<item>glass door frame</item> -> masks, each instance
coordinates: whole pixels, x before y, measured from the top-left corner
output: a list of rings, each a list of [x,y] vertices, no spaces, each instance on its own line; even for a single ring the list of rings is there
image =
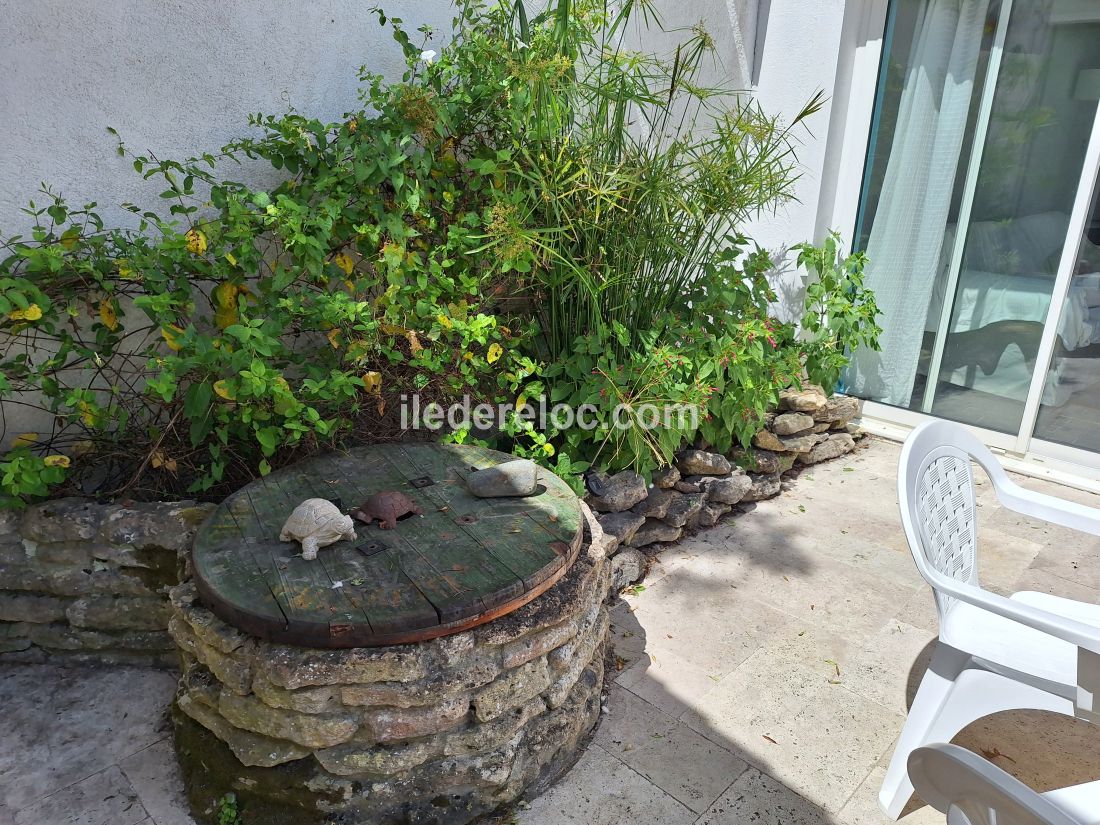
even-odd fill
[[[1100,173],[1100,107],[1098,103],[1050,302],[1020,427],[1014,434],[963,424],[989,446],[1006,457],[1009,468],[1100,491],[1100,453],[1046,441],[1034,435],[1041,399],[1057,336],[1057,328],[1069,289]],[[875,101],[889,6],[894,0],[873,0],[865,4],[847,4],[859,6],[859,13],[845,19],[842,43],[856,42],[854,54],[839,57],[851,73],[845,82],[847,95],[844,109],[837,112],[842,121],[835,133],[830,127],[829,137],[843,142],[835,168],[829,171],[836,183],[830,201],[819,203],[817,228],[844,227],[850,232],[856,226],[874,113],[869,101]],[[869,431],[889,437],[903,438],[906,430],[938,416],[863,399],[863,424]],[[1003,31],[997,32],[996,45],[1003,44]],[[1010,15],[1000,18],[1000,29]],[[849,250],[855,238],[847,237]],[[870,32],[878,33],[878,39],[866,35]],[[976,167],[968,170],[968,177],[977,171]],[[843,90],[834,89],[835,98]],[[1011,11],[1011,0],[1005,2]]]

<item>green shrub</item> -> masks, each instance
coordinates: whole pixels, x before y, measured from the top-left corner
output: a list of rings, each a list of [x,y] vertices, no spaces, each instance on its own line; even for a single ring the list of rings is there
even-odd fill
[[[296,454],[357,436],[378,438],[397,430],[393,414],[399,394],[414,392],[443,403],[469,392],[488,399],[510,398],[536,365],[521,353],[528,326],[507,322],[499,307],[499,267],[487,265],[486,233],[492,231],[493,180],[474,157],[458,150],[459,135],[476,119],[480,105],[459,89],[441,106],[426,93],[440,78],[411,48],[406,82],[385,86],[378,77],[365,76],[364,108],[334,125],[297,115],[252,118],[262,135],[229,144],[221,153],[176,163],[118,147],[137,173],[163,182],[168,216],[130,206],[140,223],[132,230],[105,230],[93,204],[78,210],[45,189],[46,205],[31,205],[32,237],[5,239],[8,255],[0,264],[0,323],[7,334],[0,352],[0,393],[34,399],[55,416],[55,432],[27,438],[51,450],[96,457],[73,467],[105,492],[221,491]],[[220,174],[228,162],[247,158],[265,162],[285,177],[269,190],[256,190]],[[9,458],[11,481],[2,484],[12,503],[40,493],[22,455]],[[38,472],[46,486],[61,479]]]
[[[697,434],[721,449],[749,439],[780,389],[808,370],[811,378],[834,376],[847,348],[875,340],[874,306],[863,291],[858,261],[802,247],[802,262],[818,273],[803,335],[769,317],[768,258],[737,233],[740,221],[789,199],[796,174],[792,129],[821,105],[817,96],[787,125],[723,88],[703,88],[698,78],[713,43],[696,27],[666,60],[624,47],[632,15],[659,26],[646,1],[611,8],[601,0],[555,0],[530,20],[518,0],[502,4],[460,0],[452,38],[438,56],[383,13],[408,65],[397,83],[363,71],[362,105],[335,124],[294,113],[250,118],[258,134],[182,162],[117,148],[138,174],[163,186],[157,211],[130,204],[134,227],[105,229],[94,203],[76,209],[45,187],[30,237],[0,240],[0,395],[7,403],[36,404],[52,416],[52,432],[25,434],[0,466],[0,494],[14,506],[65,483],[106,495],[221,494],[308,451],[402,436],[396,412],[403,394],[445,404],[468,393],[482,401],[511,403],[544,391],[555,400],[594,404],[604,425],[615,404],[677,403],[699,412],[699,424],[543,432],[512,416],[494,443],[573,475],[592,463],[650,471]],[[232,179],[240,162],[269,167],[280,183],[259,189]],[[462,430],[447,437],[459,442],[477,436]]]

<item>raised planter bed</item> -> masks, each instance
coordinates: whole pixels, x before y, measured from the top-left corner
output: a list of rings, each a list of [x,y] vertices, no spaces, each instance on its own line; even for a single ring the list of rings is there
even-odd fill
[[[183,674],[173,711],[177,749],[194,815],[204,822],[216,822],[216,800],[232,790],[252,822],[313,824],[323,821],[463,824],[503,804],[540,793],[577,759],[599,715],[608,630],[608,565],[600,548],[589,545],[560,582],[520,609],[475,629],[417,644],[326,650],[302,648],[258,640],[229,626],[199,604],[191,583],[172,590],[170,631],[182,651]]]

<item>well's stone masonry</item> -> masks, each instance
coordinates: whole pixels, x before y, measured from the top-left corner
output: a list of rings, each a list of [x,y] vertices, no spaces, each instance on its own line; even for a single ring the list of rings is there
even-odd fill
[[[182,653],[183,672],[174,708],[177,748],[193,812],[202,822],[216,822],[216,800],[232,790],[249,821],[269,823],[369,822],[457,825],[527,795],[538,794],[576,760],[599,716],[608,630],[609,567],[598,524],[592,518],[587,549],[559,583],[524,607],[478,628],[418,644],[335,650],[306,649],[258,640],[227,625],[198,603],[192,583],[172,589],[170,631]]]
[[[768,414],[764,428],[754,436],[752,449],[737,448],[726,456],[703,449],[687,449],[678,454],[675,465],[655,474],[650,487],[639,474],[627,470],[602,480],[604,489],[599,496],[588,495],[586,502],[599,513],[598,520],[608,539],[608,549],[612,556],[612,588],[617,590],[641,579],[647,567],[646,558],[639,548],[678,541],[685,531],[712,526],[738,504],[771,498],[780,492],[784,475],[799,465],[811,465],[850,453],[861,434],[851,420],[860,414],[858,399],[842,396],[828,397],[820,387],[809,385],[803,389],[790,389],[782,392],[778,411]]]
[[[0,511],[0,663],[52,661],[169,666],[177,661],[168,631],[167,590],[184,579],[187,553],[196,530],[214,506],[188,502],[117,505],[104,505],[80,499],[62,499],[27,508],[24,512]]]

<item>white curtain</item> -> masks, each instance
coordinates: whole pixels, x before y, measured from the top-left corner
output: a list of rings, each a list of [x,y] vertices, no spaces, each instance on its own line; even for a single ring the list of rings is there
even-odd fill
[[[929,0],[915,32],[886,170],[867,245],[866,285],[874,292],[881,314],[881,352],[857,351],[848,372],[848,393],[898,406],[908,406],[913,389],[927,313],[939,265],[957,168],[960,160],[969,111],[975,95],[974,82],[980,54],[988,0]]]

